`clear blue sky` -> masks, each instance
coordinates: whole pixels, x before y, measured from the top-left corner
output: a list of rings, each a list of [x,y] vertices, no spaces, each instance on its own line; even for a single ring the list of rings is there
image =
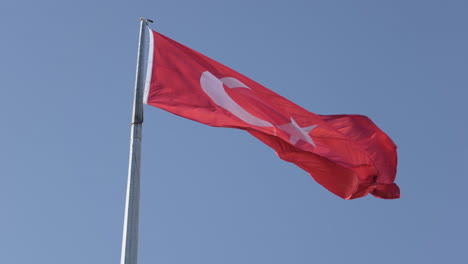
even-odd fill
[[[307,109],[318,114],[365,114],[393,138],[399,149],[398,183],[402,193],[402,199],[388,201],[369,197],[348,201],[338,198],[320,186],[304,171],[279,159],[273,151],[242,130],[207,127],[146,105],[143,142],[141,212],[139,263],[177,264],[182,263],[218,264],[259,263],[277,264],[344,263],[464,263],[468,241],[467,213],[468,159],[467,82],[468,58],[468,1],[295,1],[217,1],[213,0],[131,1],[3,0],[0,6],[0,116],[1,124],[0,258],[2,263],[20,264],[41,263],[119,263],[125,198],[131,113],[138,36],[139,16],[155,19],[152,28],[239,71]]]

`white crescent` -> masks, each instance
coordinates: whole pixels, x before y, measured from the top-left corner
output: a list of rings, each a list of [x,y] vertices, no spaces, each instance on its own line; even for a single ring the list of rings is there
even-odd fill
[[[206,94],[219,106],[225,109],[243,121],[251,125],[262,127],[273,127],[272,124],[255,116],[254,116],[244,109],[231,98],[224,89],[223,84],[230,88],[242,87],[244,88],[251,89],[243,83],[236,79],[231,77],[227,77],[219,79],[212,74],[208,70],[202,73],[200,80],[201,87]]]

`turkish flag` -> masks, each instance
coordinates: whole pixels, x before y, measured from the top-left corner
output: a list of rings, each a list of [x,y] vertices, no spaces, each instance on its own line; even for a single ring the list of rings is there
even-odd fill
[[[293,163],[306,171],[320,184],[333,193],[345,199],[352,199],[364,196],[370,193],[378,198],[392,199],[400,197],[399,187],[394,183],[397,163],[396,147],[392,140],[367,117],[359,115],[318,115],[308,111],[237,72],[213,60],[150,29],[150,43],[145,95],[145,103],[165,110],[177,115],[211,126],[220,127],[230,127],[245,130],[275,150],[279,158]]]

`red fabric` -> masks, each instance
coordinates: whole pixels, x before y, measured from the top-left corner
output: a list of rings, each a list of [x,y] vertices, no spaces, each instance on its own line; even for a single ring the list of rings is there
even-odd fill
[[[293,103],[252,80],[229,68],[152,30],[154,41],[154,52],[147,104],[157,107],[186,118],[212,126],[221,127],[231,127],[245,130],[275,150],[280,158],[293,163],[306,171],[320,184],[333,193],[345,199],[352,199],[364,196],[370,193],[378,198],[391,199],[400,197],[399,187],[394,183],[397,163],[396,147],[392,140],[367,117],[359,115],[318,115],[310,112]]]

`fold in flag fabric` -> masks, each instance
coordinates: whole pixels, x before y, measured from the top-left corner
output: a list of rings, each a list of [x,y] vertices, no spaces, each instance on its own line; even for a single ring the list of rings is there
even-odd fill
[[[397,163],[396,147],[392,140],[373,123],[368,117],[360,115],[318,115],[308,111],[239,73],[157,32],[150,30],[150,43],[144,100],[146,104],[154,106],[180,116],[214,127],[229,127],[245,130],[258,139],[275,150],[280,159],[293,163],[307,172],[320,184],[331,192],[344,199],[352,199],[365,196],[369,193],[379,198],[392,199],[400,197],[399,187],[394,183]]]

